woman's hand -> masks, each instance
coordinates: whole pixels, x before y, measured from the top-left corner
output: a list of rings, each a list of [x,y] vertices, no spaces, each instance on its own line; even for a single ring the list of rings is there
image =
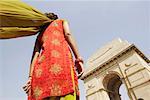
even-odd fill
[[[26,94],[30,95],[31,91],[31,83],[32,77],[29,77],[28,81],[27,82],[23,87],[23,89],[26,93]]]
[[[78,75],[78,79],[81,77],[84,72],[83,62],[81,61],[77,61],[79,62],[75,62],[75,65],[77,69]]]

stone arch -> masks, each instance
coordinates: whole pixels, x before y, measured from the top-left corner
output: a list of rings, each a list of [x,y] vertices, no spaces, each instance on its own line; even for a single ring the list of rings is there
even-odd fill
[[[106,75],[104,76],[102,80],[104,80],[102,82],[105,88],[105,84],[109,82],[108,81],[111,76],[112,75],[116,75],[120,77],[121,78],[123,78],[118,72],[114,71],[108,71]]]
[[[120,75],[116,72],[112,72],[108,74],[104,77],[103,82],[104,87],[106,90],[109,96],[110,100],[121,100],[119,92],[119,89],[121,85],[123,82],[122,83]]]
[[[149,100],[150,94],[150,84],[149,86],[150,80],[150,60],[133,44],[131,44],[126,41],[120,39],[116,39],[109,43],[105,46],[100,49],[91,57],[89,59],[87,62],[88,67],[81,78],[82,79],[84,80],[86,91],[86,96],[87,100],[121,100],[120,94],[119,93],[119,89],[122,84],[123,84],[127,91],[127,95],[128,95],[130,100],[137,100],[141,98],[145,100]]]

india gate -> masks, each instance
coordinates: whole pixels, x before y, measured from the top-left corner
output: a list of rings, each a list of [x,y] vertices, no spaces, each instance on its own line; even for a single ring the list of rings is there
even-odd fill
[[[86,91],[86,99],[89,100],[121,100],[121,96],[119,92],[119,89],[122,84],[124,84],[126,88],[127,93],[130,100],[140,100],[140,98],[143,100],[150,100],[150,60],[133,44],[131,44],[124,40],[118,39],[116,39],[111,42],[105,45],[105,46],[101,48],[87,60],[87,68],[85,69],[85,73],[83,74],[82,79],[83,79]]]

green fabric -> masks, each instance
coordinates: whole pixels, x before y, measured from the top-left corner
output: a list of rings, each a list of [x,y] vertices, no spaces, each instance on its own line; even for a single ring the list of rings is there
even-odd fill
[[[26,4],[19,0],[0,0],[0,39],[14,38],[17,37],[26,36],[36,34],[38,30],[38,26],[39,26],[47,22],[51,22],[53,20],[51,20],[44,15],[44,14],[32,7]]]
[[[68,95],[61,97],[50,97],[46,99],[43,100],[76,100],[75,97],[76,99],[75,95],[69,94]]]
[[[61,97],[60,100],[75,100],[76,97],[73,95],[69,94],[69,95],[64,96],[66,97]]]

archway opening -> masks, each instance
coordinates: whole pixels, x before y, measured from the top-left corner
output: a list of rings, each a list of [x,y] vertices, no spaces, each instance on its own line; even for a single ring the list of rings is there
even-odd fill
[[[121,84],[119,91],[119,92],[121,95],[121,100],[130,100],[129,96],[128,95],[127,90],[125,84]]]
[[[105,77],[103,81],[104,86],[109,96],[110,100],[131,100],[129,98],[125,84],[124,85],[119,75],[117,74],[119,73],[113,72],[111,73],[106,76]]]
[[[114,72],[110,72],[112,73],[107,74],[104,79],[103,82],[103,84],[107,92],[110,99],[111,100],[122,100],[121,97],[120,91],[120,87],[122,84],[123,83],[119,75],[117,74],[119,73]]]
[[[110,100],[121,100],[119,92],[119,89],[122,83],[122,81],[121,81],[119,76],[117,75],[112,75],[108,82],[107,86],[108,94],[110,98]]]

